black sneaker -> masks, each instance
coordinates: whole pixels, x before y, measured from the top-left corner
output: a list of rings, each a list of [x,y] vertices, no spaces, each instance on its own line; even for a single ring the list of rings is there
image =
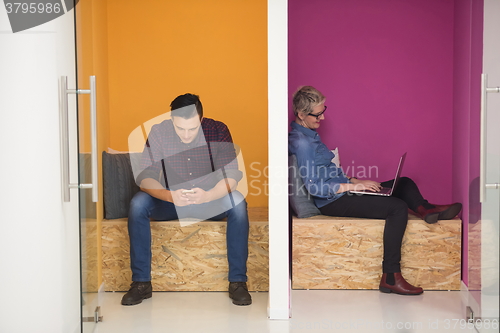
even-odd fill
[[[253,302],[252,301],[250,294],[249,294],[246,282],[230,282],[229,285],[229,296],[232,300],[234,305],[249,305]]]
[[[139,282],[133,281],[131,287],[127,293],[123,297],[121,301],[121,305],[135,305],[141,303],[145,299],[152,298],[152,286],[150,281],[146,282]]]

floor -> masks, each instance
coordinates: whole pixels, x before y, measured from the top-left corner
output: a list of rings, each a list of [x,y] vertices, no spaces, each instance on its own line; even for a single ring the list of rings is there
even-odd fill
[[[361,332],[377,333],[382,332],[409,333],[466,332],[475,333],[480,331],[466,327],[464,308],[459,291],[426,291],[422,296],[402,296],[391,294],[385,294],[372,290],[293,290],[292,295],[292,318],[288,320],[268,320],[267,315],[268,292],[252,292],[253,304],[249,306],[234,306],[225,292],[155,292],[152,298],[138,305],[126,307],[119,304],[124,293],[118,292],[104,293],[100,302],[104,319],[97,327],[96,333],[152,333],[161,332],[246,333],[268,333]],[[498,332],[498,328],[494,330],[482,330],[479,332]]]

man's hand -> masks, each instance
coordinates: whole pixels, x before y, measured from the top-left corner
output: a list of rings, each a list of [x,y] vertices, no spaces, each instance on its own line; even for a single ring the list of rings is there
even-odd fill
[[[193,188],[192,191],[183,194],[190,204],[199,204],[206,203],[212,201],[210,193],[200,188]]]
[[[172,198],[173,203],[177,206],[187,206],[192,204],[195,203],[191,201],[188,196],[189,193],[185,193],[183,192],[187,190],[185,189],[178,189],[180,190],[170,191]]]

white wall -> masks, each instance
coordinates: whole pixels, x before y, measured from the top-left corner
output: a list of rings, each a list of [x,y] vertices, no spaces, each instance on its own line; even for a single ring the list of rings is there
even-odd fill
[[[63,68],[74,66],[74,53],[72,13],[41,26],[15,34],[11,32],[4,6],[0,6],[0,189],[0,222],[2,227],[0,234],[0,293],[2,300],[0,307],[0,332],[36,332],[65,333],[78,331],[80,314],[79,297],[79,283],[78,218],[75,214],[76,195],[71,205],[63,205],[61,200],[59,120],[58,101],[58,77]],[[67,219],[68,214],[73,216],[71,221]]]

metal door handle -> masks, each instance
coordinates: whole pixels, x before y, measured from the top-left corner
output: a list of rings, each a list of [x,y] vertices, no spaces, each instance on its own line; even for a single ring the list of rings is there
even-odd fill
[[[70,188],[75,188],[92,189],[92,202],[98,202],[98,172],[97,149],[97,118],[96,95],[96,83],[95,76],[90,76],[90,90],[76,89],[67,89],[67,76],[61,76],[60,83],[60,115],[62,143],[61,147],[62,157],[63,195],[65,203],[70,201]],[[91,184],[80,184],[70,183],[69,160],[69,135],[68,112],[68,94],[90,94],[90,110],[91,150]]]
[[[60,119],[61,141],[62,169],[62,182],[63,198],[64,202],[70,202],[70,187],[69,152],[69,135],[68,112],[67,82],[67,76],[61,76],[59,84],[59,103]]]
[[[480,111],[481,117],[480,132],[481,130],[480,143],[480,202],[482,203],[485,201],[486,189],[496,189],[500,188],[500,184],[486,184],[486,133],[487,119],[486,113],[487,93],[500,93],[500,87],[487,87],[487,74],[482,73],[481,78],[481,106]]]

